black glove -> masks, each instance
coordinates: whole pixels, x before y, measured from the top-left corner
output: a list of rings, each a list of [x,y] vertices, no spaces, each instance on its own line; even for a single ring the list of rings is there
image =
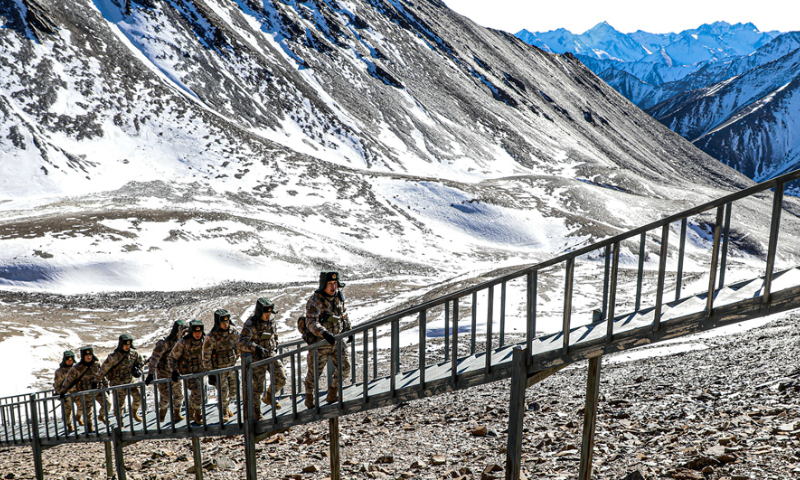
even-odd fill
[[[99,382],[93,380],[93,381],[90,382],[90,385],[91,389],[98,389],[99,387]]]
[[[217,382],[217,378],[216,375],[211,375],[208,377],[208,381],[209,385],[214,386],[216,386]]]
[[[255,349],[257,360],[262,360],[270,357],[269,356],[267,349],[260,345],[257,345]]]
[[[61,392],[63,393],[58,394],[59,397],[62,402],[65,401],[66,396],[66,392]]]
[[[135,364],[132,368],[132,376],[136,378],[140,378],[142,375],[142,365]]]
[[[326,330],[324,330],[322,335],[325,341],[332,345],[335,345],[336,341],[335,336],[330,332]]]
[[[174,382],[178,382],[179,378],[179,374],[178,374],[177,370],[173,370],[171,374],[172,381]]]
[[[153,373],[148,373],[144,381],[145,385],[150,385],[154,379],[154,377]]]

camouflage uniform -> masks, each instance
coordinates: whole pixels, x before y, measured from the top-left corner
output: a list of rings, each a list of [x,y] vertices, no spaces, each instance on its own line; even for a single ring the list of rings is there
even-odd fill
[[[247,320],[242,329],[238,342],[240,352],[254,354],[255,361],[274,356],[277,352],[278,338],[275,319],[273,314],[266,322],[262,320],[263,313],[275,313],[273,304],[268,298],[262,297],[257,300],[254,315]],[[271,405],[271,391],[273,387],[276,394],[285,386],[287,380],[285,374],[283,363],[276,360],[273,364],[274,377],[271,377],[272,386],[267,389],[262,399],[261,395],[265,390],[266,377],[270,369],[270,363],[253,368],[253,380],[254,396],[261,399],[263,403]],[[260,404],[254,400],[256,416],[260,418]],[[258,345],[266,351],[266,357],[259,352]],[[276,401],[276,408],[281,408],[280,404]]]
[[[78,392],[95,389],[95,378],[100,369],[100,364],[91,347],[81,347],[81,361],[73,365],[61,385],[60,390],[61,393],[71,391],[74,387],[74,391]],[[86,424],[89,431],[93,431],[93,406],[94,402],[90,395],[82,395],[75,398],[77,408],[82,414],[85,407],[85,412]],[[101,410],[98,417],[102,421],[107,422],[107,415],[111,408],[111,404],[108,396],[100,392],[94,393],[94,398],[101,406]],[[92,360],[87,363],[83,360],[84,355],[87,351],[92,353]],[[108,385],[102,384],[103,388]]]
[[[194,319],[190,324],[189,332],[175,344],[168,358],[168,367],[170,371],[183,375],[207,371],[203,366],[203,351],[204,335],[197,339],[192,336],[196,328],[203,332],[203,322]],[[202,423],[202,395],[201,391],[204,386],[203,378],[192,378],[187,380],[187,385],[190,395],[188,407],[189,418],[197,423]]]
[[[95,380],[98,384],[103,378],[107,379],[110,386],[124,385],[133,383],[134,373],[138,373],[137,377],[141,377],[141,370],[144,363],[142,357],[134,347],[130,335],[124,334],[119,338],[118,348],[108,356],[101,366]],[[141,421],[138,412],[142,402],[140,389],[136,387],[128,389],[113,390],[114,404],[114,413],[121,426],[124,422],[122,412],[126,404],[127,393],[129,392],[132,399],[131,407],[133,411],[134,420]],[[130,350],[124,352],[123,344],[130,345]]]
[[[185,333],[186,324],[182,319],[174,322],[171,333],[166,337],[157,342],[149,359],[148,366],[149,374],[156,373],[158,379],[166,379],[171,377],[171,371],[168,367],[168,359],[170,353],[180,337]],[[168,408],[172,407],[175,421],[183,419],[180,413],[180,406],[183,401],[183,392],[181,382],[172,382],[172,398],[170,398],[169,391],[169,384],[165,382],[157,383],[159,395],[159,415],[162,422],[165,418],[166,412]]]
[[[73,351],[65,351],[62,358],[62,361],[55,373],[53,387],[56,394],[60,395],[62,392],[61,387],[69,371],[72,367],[66,364],[67,358],[73,358],[73,366],[75,363],[75,357]],[[65,398],[62,403],[64,407],[64,415],[65,423],[69,431],[75,431],[71,421],[73,414],[74,406],[73,398],[69,398]],[[80,410],[75,413],[75,418],[78,424],[83,425],[82,417],[82,413]],[[70,391],[62,393],[69,394],[74,393],[77,391],[74,386]]]
[[[350,329],[350,323],[348,319],[343,296],[338,288],[335,296],[328,296],[324,291],[325,284],[329,281],[336,280],[340,287],[345,285],[338,282],[338,272],[322,272],[320,279],[320,288],[314,292],[307,302],[305,318],[307,331],[316,338],[316,341],[322,340],[325,332],[337,335]],[[328,389],[328,401],[336,401],[338,397],[338,387],[339,383],[337,357],[337,345],[327,343],[317,349],[317,379],[322,374],[329,358],[337,368],[334,371],[332,382]],[[306,397],[306,406],[310,408],[313,404],[314,386],[314,351],[310,350],[307,356],[307,374],[304,381],[304,386]],[[343,345],[341,360],[342,373],[345,378],[349,375],[350,365],[346,349]]]
[[[203,361],[204,367],[207,371],[230,367],[235,365],[239,356],[237,346],[238,332],[230,323],[227,330],[220,329],[220,323],[225,321],[230,322],[230,313],[226,310],[220,309],[215,312],[215,324],[210,333],[205,338],[203,345]],[[236,379],[235,372],[229,371],[218,375],[216,387],[223,411],[223,420],[232,415],[228,407],[231,400],[236,399]]]

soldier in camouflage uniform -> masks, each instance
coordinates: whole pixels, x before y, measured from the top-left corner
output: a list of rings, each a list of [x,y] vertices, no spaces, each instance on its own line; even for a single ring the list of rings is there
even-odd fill
[[[206,371],[203,364],[204,323],[200,320],[192,320],[189,324],[189,332],[177,342],[169,355],[168,366],[173,382],[178,382],[179,376]],[[202,395],[201,391],[204,387],[203,378],[192,378],[187,380],[190,396],[187,410],[189,420],[201,425],[203,420],[202,411]]]
[[[253,316],[248,319],[244,325],[238,341],[239,352],[253,354],[254,360],[259,361],[273,356],[277,353],[278,339],[275,320],[272,316],[275,312],[274,303],[268,298],[262,297],[257,300]],[[266,376],[270,369],[269,364],[262,365],[253,369],[253,385],[255,397],[261,399],[262,402],[271,406],[272,402],[271,392],[273,387],[276,393],[284,387],[286,383],[285,371],[281,361],[275,361],[273,365],[274,376],[271,380],[272,386],[267,388],[263,398],[260,397],[265,388]],[[261,407],[257,400],[254,400],[254,409],[256,418],[261,419]],[[276,400],[275,404],[276,410],[282,407]]]
[[[345,284],[340,282],[339,272],[320,272],[319,287],[307,301],[305,318],[307,332],[318,341],[325,339],[329,345],[318,347],[317,381],[329,359],[337,366],[326,398],[329,403],[338,401],[338,382],[344,379],[338,379],[337,349],[335,336],[350,329],[350,325],[345,306],[344,297],[340,289]],[[307,408],[313,408],[315,404],[314,393],[314,358],[313,350],[308,352],[307,360],[308,370],[304,381],[305,397],[305,404]],[[342,348],[341,364],[343,376],[349,375],[350,366],[346,348]]]
[[[229,311],[223,309],[219,309],[214,312],[214,326],[209,334],[205,338],[203,346],[203,361],[204,367],[207,371],[230,367],[236,364],[239,355],[237,347],[238,332],[231,324]],[[236,397],[236,378],[233,371],[228,371],[217,376],[213,375],[209,376],[209,383],[216,386],[218,395],[222,406],[223,422],[227,422],[233,414],[229,408],[230,401]]]
[[[182,337],[188,327],[186,323],[182,320],[177,320],[173,324],[170,334],[156,343],[148,363],[148,374],[145,379],[145,384],[150,385],[154,379],[154,373],[157,373],[159,379],[171,378],[171,372],[168,367],[168,357],[178,339]],[[162,423],[166,419],[167,409],[172,407],[173,413],[173,420],[176,422],[185,419],[181,414],[180,406],[183,400],[183,392],[181,382],[172,382],[172,398],[170,398],[169,391],[169,384],[163,381],[157,385],[159,394],[159,418]]]
[[[100,369],[95,378],[95,382],[100,383],[105,377],[108,381],[110,386],[124,385],[133,383],[133,378],[141,378],[144,360],[133,345],[131,335],[124,334],[119,337],[118,346],[107,358],[102,364]],[[140,388],[133,387],[129,389],[114,390],[114,413],[120,426],[124,426],[124,419],[121,413],[126,403],[127,393],[129,391],[132,399],[131,405],[133,418],[139,422],[143,421],[138,412],[142,403]]]
[[[61,393],[61,386],[69,371],[75,362],[75,354],[70,350],[63,352],[62,360],[58,368],[55,373],[54,382],[54,389],[57,395]],[[75,430],[71,420],[73,415],[73,402],[72,398],[64,398],[63,404],[64,408],[64,417],[67,428],[71,433]],[[81,416],[81,412],[79,409],[75,415],[75,420],[80,425],[84,424]],[[74,388],[64,394],[73,393],[77,390]]]
[[[74,388],[76,392],[91,390],[101,387],[95,380],[95,378],[100,369],[100,363],[91,346],[86,346],[80,348],[81,361],[72,366],[57,392],[62,398]],[[88,431],[94,431],[93,420],[93,408],[94,400],[101,404],[101,411],[97,418],[107,424],[107,415],[111,408],[110,400],[104,393],[96,392],[93,400],[90,395],[83,395],[76,397],[76,403],[79,411],[83,412],[85,407],[86,423]]]

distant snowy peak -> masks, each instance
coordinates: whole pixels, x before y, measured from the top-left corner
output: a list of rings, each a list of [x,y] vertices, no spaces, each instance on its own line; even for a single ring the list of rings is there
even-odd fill
[[[751,23],[732,25],[726,22],[718,22],[702,25],[696,29],[686,30],[679,33],[655,34],[639,31],[629,34],[619,32],[606,22],[601,22],[584,33],[577,36],[564,28],[548,32],[530,32],[522,29],[516,36],[526,42],[555,53],[570,53],[590,56],[600,60],[609,59],[624,62],[633,62],[662,63],[669,66],[691,65],[703,62],[716,62],[728,58],[748,54],[763,46],[781,33],[777,32],[761,32]]]

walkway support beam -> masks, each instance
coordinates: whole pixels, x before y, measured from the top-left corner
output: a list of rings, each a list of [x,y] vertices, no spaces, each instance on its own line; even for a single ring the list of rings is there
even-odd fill
[[[341,480],[340,467],[340,448],[339,425],[339,417],[334,417],[329,420],[330,457],[331,480]]]
[[[595,432],[598,407],[601,364],[601,356],[597,356],[589,359],[586,400],[584,414],[584,419],[583,434],[581,448],[580,467],[578,480],[590,480],[591,476]]]
[[[526,364],[527,349],[514,348],[512,355],[512,369],[510,398],[508,436],[506,470],[506,480],[519,480],[521,472],[521,449],[524,424],[525,404],[525,397],[528,368]]]

